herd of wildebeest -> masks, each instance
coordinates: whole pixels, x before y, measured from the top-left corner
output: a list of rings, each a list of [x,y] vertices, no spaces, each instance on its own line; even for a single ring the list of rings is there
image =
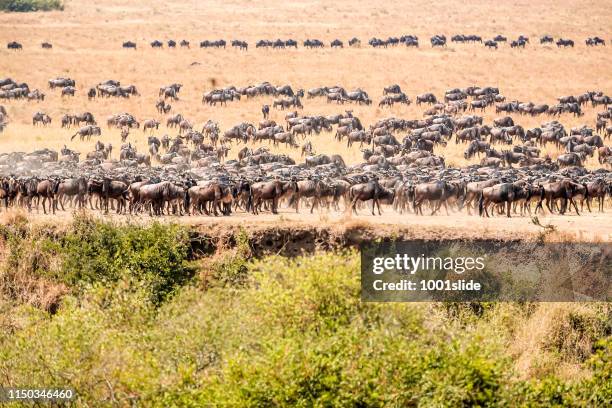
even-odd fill
[[[479,43],[490,49],[497,49],[502,43],[508,43],[511,48],[525,48],[530,42],[529,36],[520,35],[515,39],[510,39],[502,35],[497,35],[489,40],[478,35],[457,34],[450,38],[451,43],[468,44]],[[403,35],[399,37],[392,36],[385,39],[373,37],[368,40],[369,46],[377,48],[384,48],[402,45],[409,47],[419,47],[419,38],[415,35]],[[199,48],[226,48],[228,44],[237,49],[247,51],[250,45],[244,40],[235,40],[227,41],[223,39],[216,40],[205,40],[199,42]],[[291,48],[298,49],[298,41],[294,39],[258,40],[255,45],[256,48],[284,49]],[[156,40],[149,42],[150,47],[157,49],[168,48],[173,49],[177,47],[184,48],[190,48],[191,42],[185,39],[178,41],[171,39],[166,41]],[[560,37],[556,39],[549,35],[544,35],[539,38],[539,43],[543,45],[555,45],[559,48],[573,48],[575,44],[574,40]],[[437,34],[429,38],[431,47],[447,47],[447,37],[443,34]],[[302,42],[303,48],[314,49],[326,48],[325,42],[319,39],[307,39]],[[606,41],[595,35],[584,40],[586,47],[606,46]],[[337,38],[329,42],[329,48],[344,48],[345,42]],[[23,45],[16,41],[7,42],[7,48],[13,50],[23,50]],[[356,36],[346,42],[349,47],[361,47],[361,41]],[[121,46],[126,49],[137,49],[137,43],[133,41],[124,41]],[[44,49],[52,49],[53,45],[45,41],[39,45]]]
[[[348,90],[340,86],[326,86],[307,90],[264,83],[242,87],[232,86],[204,93],[201,103],[212,104],[255,97],[274,98],[271,109],[286,110],[283,122],[270,119],[270,104],[263,104],[259,123],[243,122],[223,131],[215,120],[206,120],[201,126],[173,110],[169,102],[179,99],[182,85],[178,83],[160,87],[155,108],[165,119],[166,131],[175,133],[173,137],[161,133],[158,119],[140,119],[126,112],[106,117],[105,127],[120,129],[122,141],[118,156],[113,157],[113,146],[101,138],[107,132],[90,111],[65,115],[59,119],[62,128],[75,128],[69,139],[98,140],[85,156],[65,146],[59,152],[48,149],[0,154],[0,196],[4,206],[51,211],[69,208],[89,208],[120,213],[164,215],[278,212],[279,208],[297,212],[302,204],[311,211],[357,211],[369,202],[371,214],[381,214],[381,203],[400,213],[430,213],[464,211],[484,216],[503,215],[508,217],[542,212],[564,214],[606,210],[606,201],[612,194],[612,148],[604,144],[612,135],[612,99],[599,90],[560,97],[555,105],[507,100],[495,86],[448,89],[442,97],[427,93],[415,96],[415,103],[428,105],[422,118],[410,119],[391,117],[366,125],[344,103],[372,104],[369,94],[362,89]],[[341,155],[317,153],[310,138],[314,134],[346,143],[347,149],[360,147],[364,161],[350,166]],[[137,87],[109,79],[89,89],[88,98],[139,97]],[[0,101],[26,98],[34,101],[44,99],[44,92],[7,78],[0,80]],[[302,100],[325,97],[330,106],[343,106],[342,113],[326,116],[305,115]],[[478,158],[473,164],[462,167],[448,166],[442,154],[449,143],[464,147],[464,159]],[[596,111],[595,126],[565,127],[559,120],[562,114],[584,118],[583,107],[591,105]],[[379,106],[413,102],[396,83],[384,88]],[[55,78],[48,81],[48,89],[61,89],[62,96],[74,94],[77,84],[71,78]],[[541,127],[525,128],[516,122],[523,115],[548,115]],[[299,163],[287,155],[273,152],[280,143],[299,152],[302,158]],[[52,117],[39,110],[32,118],[32,125],[52,125]],[[477,113],[490,108],[501,115],[487,124]],[[549,144],[565,151],[554,159],[541,151]],[[0,131],[10,120],[6,107],[0,106]],[[148,151],[138,151],[133,143],[138,138],[147,139]],[[586,169],[585,161],[596,156],[600,169]],[[236,153],[236,159],[228,159],[230,149]]]

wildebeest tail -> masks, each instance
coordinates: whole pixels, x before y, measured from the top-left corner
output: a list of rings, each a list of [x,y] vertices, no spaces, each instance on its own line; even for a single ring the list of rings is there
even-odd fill
[[[479,215],[482,216],[484,212],[484,196],[482,191],[481,190],[479,197]]]

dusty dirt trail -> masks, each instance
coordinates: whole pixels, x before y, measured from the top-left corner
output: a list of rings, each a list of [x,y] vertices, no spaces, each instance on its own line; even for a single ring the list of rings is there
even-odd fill
[[[458,213],[449,215],[419,216],[412,214],[399,215],[387,207],[382,216],[366,215],[363,210],[360,215],[347,216],[343,213],[297,213],[281,208],[278,215],[263,213],[257,216],[240,212],[227,217],[192,216],[151,218],[147,215],[132,216],[102,215],[97,212],[90,213],[100,218],[121,222],[128,221],[148,223],[155,219],[164,222],[176,222],[194,226],[200,231],[233,231],[244,228],[250,231],[265,231],[277,228],[288,229],[328,229],[335,230],[358,229],[371,230],[375,235],[378,231],[383,235],[392,235],[394,230],[405,238],[418,239],[501,239],[534,239],[545,231],[543,227],[535,225],[530,217],[500,217],[484,218]],[[552,240],[567,240],[605,242],[612,242],[612,216],[608,213],[594,213],[584,215],[555,215],[537,216],[541,225],[553,225],[556,231],[547,237]],[[72,219],[72,212],[59,212],[55,215],[18,212],[35,222],[58,224],[68,224]],[[5,215],[4,220],[12,217]],[[16,214],[13,210],[8,214]]]

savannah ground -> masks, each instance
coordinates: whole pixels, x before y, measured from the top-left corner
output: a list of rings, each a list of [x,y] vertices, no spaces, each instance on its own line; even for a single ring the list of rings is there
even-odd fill
[[[303,114],[336,114],[350,108],[366,127],[379,119],[392,116],[410,119],[421,118],[425,107],[398,105],[391,108],[377,108],[383,87],[397,82],[413,101],[418,93],[433,92],[440,98],[446,89],[473,85],[498,87],[508,99],[553,104],[557,97],[591,90],[612,91],[610,47],[585,47],[584,38],[597,35],[608,40],[612,11],[605,2],[499,1],[464,4],[443,0],[432,7],[428,2],[333,2],[231,2],[133,1],[127,7],[118,2],[67,2],[65,12],[0,14],[0,38],[5,42],[17,40],[25,46],[21,53],[0,48],[0,73],[46,92],[45,102],[6,101],[10,123],[0,138],[0,152],[29,151],[44,147],[58,149],[65,145],[84,154],[92,150],[95,141],[69,141],[74,131],[59,128],[62,114],[91,111],[103,128],[101,140],[115,145],[114,159],[118,157],[119,131],[106,128],[106,117],[121,112],[130,112],[141,121],[155,117],[163,124],[154,134],[176,136],[176,130],[165,128],[165,116],[158,114],[154,106],[160,86],[178,82],[184,85],[171,113],[181,113],[199,129],[208,118],[219,122],[222,131],[242,121],[259,122],[261,104],[271,104],[273,97],[243,98],[224,107],[201,104],[202,92],[231,85],[242,86],[268,81],[275,85],[290,84],[295,89],[339,84],[349,89],[360,87],[368,92],[374,103],[370,106],[328,104],[323,98],[303,99]],[[525,50],[515,50],[503,43],[497,51],[486,50],[482,44],[451,44],[445,49],[429,47],[429,36],[436,34],[475,33],[487,39],[501,33],[512,39],[523,33],[532,40]],[[86,90],[109,78],[136,85],[142,95],[128,99],[103,98],[87,101]],[[341,154],[350,165],[362,161],[358,144],[350,148],[326,132],[310,137],[316,153]],[[366,44],[369,38],[394,36],[417,34],[421,44],[420,49],[407,49],[403,46],[375,49]],[[218,38],[247,40],[250,45],[248,52],[232,49],[199,49],[199,41]],[[463,152],[467,145],[453,143],[435,152],[444,156],[448,165],[476,164],[479,159],[464,160]],[[78,96],[61,98],[60,91],[47,89],[47,81],[60,75],[76,79]],[[298,49],[266,50],[254,48],[258,39],[295,38],[301,44]],[[594,128],[597,109],[586,106],[583,118],[565,114],[559,119],[567,128],[586,124]],[[192,49],[152,50],[148,43],[155,39],[190,40]],[[539,37],[545,34],[576,40],[575,49],[539,45]],[[32,127],[31,116],[39,109],[51,115],[55,122],[48,128]],[[527,129],[552,119],[546,116],[530,117],[511,115]],[[146,152],[146,134],[135,128],[128,140]],[[325,49],[311,50],[301,47],[302,40],[315,37],[327,43]],[[609,237],[612,222],[608,216],[592,221],[604,230],[596,234]],[[301,161],[299,149],[272,148]],[[329,42],[337,37],[345,42],[345,49],[329,49]],[[271,118],[283,124],[286,112],[272,109]],[[138,43],[138,50],[123,50],[121,44],[129,39]],[[486,124],[501,115],[488,108],[484,115]],[[354,36],[363,41],[360,48],[349,48],[346,43]],[[543,150],[554,158],[561,152],[550,144]],[[599,168],[596,155],[585,163],[588,168]],[[413,215],[390,218],[390,210],[384,217],[390,224]],[[39,48],[42,41],[54,43],[51,51]],[[234,159],[241,146],[233,144],[229,157]],[[437,223],[448,224],[443,217]]]
[[[397,105],[391,108],[377,108],[383,87],[397,82],[413,101],[417,93],[432,92],[441,98],[447,88],[470,86],[497,86],[508,99],[553,104],[558,97],[597,89],[610,94],[612,86],[610,47],[585,47],[584,38],[597,35],[608,40],[612,12],[605,2],[544,1],[535,3],[526,1],[471,2],[467,5],[445,0],[438,2],[391,2],[375,3],[360,1],[251,2],[137,1],[125,6],[120,2],[105,1],[95,2],[68,1],[64,12],[0,14],[0,38],[4,42],[16,40],[25,45],[22,53],[0,48],[0,73],[46,92],[45,102],[37,103],[21,101],[6,103],[11,122],[0,139],[0,151],[32,150],[43,146],[56,149],[65,145],[86,154],[96,142],[69,142],[74,130],[61,130],[59,120],[63,114],[91,111],[103,127],[102,140],[120,146],[119,131],[106,129],[106,117],[127,111],[141,120],[155,118],[165,124],[165,118],[154,109],[159,87],[178,81],[184,85],[178,102],[171,102],[174,113],[181,113],[199,129],[208,118],[219,122],[223,131],[242,121],[259,122],[261,105],[272,102],[273,96],[230,102],[227,107],[202,105],[202,92],[231,85],[242,86],[268,81],[275,85],[290,84],[294,89],[341,85],[348,90],[360,87],[368,92],[374,103],[370,106],[328,104],[324,98],[304,99],[304,114],[336,114],[350,108],[366,126],[388,116],[412,119],[421,118],[424,107]],[[478,34],[487,39],[501,33],[511,39],[523,34],[530,37],[531,43],[525,50],[516,50],[503,43],[497,51],[489,51],[481,44],[449,44],[447,48],[430,48],[429,37],[440,32],[450,36],[457,33]],[[108,78],[135,85],[143,96],[123,100],[105,98],[87,101],[87,89]],[[348,149],[345,142],[336,142],[331,132],[312,137],[316,153],[341,153],[350,165],[362,160],[358,145]],[[366,43],[373,36],[383,38],[413,33],[420,38],[420,49],[407,49],[401,46],[375,50]],[[199,41],[218,38],[248,40],[249,52],[232,49],[199,49]],[[62,98],[59,90],[47,90],[47,81],[60,75],[76,79],[78,96]],[[298,49],[275,50],[255,49],[257,39],[295,38],[301,44]],[[539,45],[539,37],[545,34],[574,39],[578,45],[573,50]],[[595,110],[589,107],[581,119],[565,114],[559,119],[567,128],[584,124],[595,127]],[[439,151],[450,165],[467,165],[462,155],[465,145],[451,145]],[[192,49],[152,49],[148,42],[189,39]],[[32,114],[41,110],[51,115],[55,122],[47,129],[31,127]],[[525,128],[538,126],[550,117],[514,117]],[[324,40],[326,49],[310,50],[300,46],[307,37]],[[129,140],[146,152],[146,139],[141,130],[134,130]],[[345,42],[345,49],[329,49],[329,42],[337,37]],[[121,43],[130,40],[138,44],[137,51],[121,49]],[[271,118],[283,124],[285,112],[272,109]],[[349,48],[346,43],[354,36],[362,41],[361,48]],[[300,160],[298,149],[275,148]],[[486,123],[499,116],[491,107],[484,114]],[[174,136],[177,131],[163,127],[154,134]],[[39,48],[42,41],[54,43],[50,52]],[[559,152],[550,144],[546,150],[554,159]],[[591,158],[586,166],[598,167],[596,158]],[[229,158],[234,158],[239,148],[234,145]]]
[[[160,225],[148,217],[72,216],[71,211],[50,216],[2,211],[0,236],[0,385],[74,386],[78,393],[77,406],[392,406],[609,406],[612,399],[611,312],[608,303],[371,304],[359,302],[359,253],[342,249],[290,259],[274,254],[254,257],[255,238],[285,225],[297,230],[311,227],[368,230],[373,238],[456,239],[529,239],[611,241],[612,221],[608,213],[579,216],[540,216],[541,225],[553,224],[558,231],[546,234],[527,217],[481,219],[461,214],[417,217],[384,210],[384,216],[325,214],[309,215],[304,207],[299,215],[284,208],[279,216],[185,217],[164,217]],[[127,111],[141,120],[160,117],[154,107],[159,87],[176,81],[185,84],[173,109],[199,125],[209,119],[218,120],[223,130],[241,121],[259,121],[261,104],[272,102],[269,96],[229,103],[226,108],[201,105],[202,93],[215,87],[253,84],[263,81],[305,88],[334,84],[368,90],[375,106],[329,105],[322,99],[304,100],[304,114],[333,114],[351,108],[366,126],[383,117],[421,118],[423,109],[414,106],[377,109],[383,86],[397,82],[410,97],[429,90],[439,96],[449,87],[497,85],[507,98],[553,104],[556,97],[593,89],[612,92],[611,47],[586,49],[582,40],[595,34],[609,41],[612,12],[608,2],[529,1],[427,2],[245,2],[133,1],[126,5],[118,1],[68,1],[64,12],[0,15],[0,43],[16,40],[25,46],[21,53],[0,48],[0,77],[10,76],[48,94],[44,103],[6,102],[11,123],[0,137],[0,152],[67,146],[86,153],[96,142],[69,142],[70,131],[59,129],[60,115],[90,110],[102,124],[110,114]],[[432,51],[427,40],[435,33],[479,34],[483,37],[529,35],[533,43],[524,50],[487,50],[481,45],[454,45]],[[362,48],[337,50],[256,50],[253,43],[262,38],[346,40],[354,36],[361,38]],[[87,102],[86,89],[110,78],[138,86],[142,96],[125,100],[106,99]],[[368,38],[418,34],[422,46],[417,50],[400,47],[376,50],[366,45]],[[361,159],[357,146],[349,150],[325,132],[312,141],[318,153],[340,153],[352,164]],[[188,250],[193,229],[227,241],[211,254],[195,256]],[[248,40],[250,51],[198,49],[198,41],[217,38]],[[77,97],[61,99],[58,91],[46,90],[48,78],[67,76],[77,79]],[[575,39],[577,48],[564,50],[537,44],[542,34]],[[189,39],[192,49],[151,50],[149,41]],[[34,130],[30,116],[41,109],[55,118],[52,127]],[[588,107],[584,118],[560,117],[565,127],[595,123],[595,111]],[[462,149],[451,144],[443,153],[449,164],[463,165]],[[120,146],[119,134],[104,127],[102,140]],[[144,151],[146,137],[136,129],[129,138]],[[514,117],[527,128],[549,119]],[[127,39],[139,43],[136,51],[119,48]],[[42,41],[53,42],[53,51],[39,49]],[[490,109],[484,114],[487,122],[498,116]],[[272,111],[272,119],[282,120],[284,112]]]

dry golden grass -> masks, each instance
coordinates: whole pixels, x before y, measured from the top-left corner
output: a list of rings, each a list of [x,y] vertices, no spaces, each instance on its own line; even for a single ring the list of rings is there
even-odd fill
[[[84,153],[93,149],[94,142],[68,142],[73,131],[60,129],[61,114],[91,111],[103,126],[103,140],[119,145],[119,133],[105,128],[108,115],[126,111],[140,119],[155,118],[165,122],[154,108],[159,86],[179,81],[185,85],[172,112],[180,112],[199,127],[208,119],[218,120],[223,130],[242,121],[259,121],[261,104],[272,102],[272,97],[262,97],[230,103],[226,108],[201,105],[201,93],[212,88],[230,85],[242,86],[268,80],[274,84],[290,83],[294,88],[339,84],[349,89],[360,87],[368,91],[375,104],[369,107],[328,105],[323,99],[305,100],[304,114],[334,114],[350,108],[366,125],[384,117],[421,118],[423,110],[414,105],[380,109],[376,106],[384,86],[398,82],[413,100],[416,93],[431,91],[441,96],[446,88],[476,85],[498,86],[508,98],[553,104],[558,96],[596,89],[611,93],[612,81],[608,71],[612,58],[609,47],[587,49],[583,41],[587,36],[598,35],[608,40],[612,10],[603,2],[542,1],[538,2],[500,0],[494,3],[483,1],[464,3],[442,0],[433,6],[428,2],[389,2],[341,1],[330,4],[320,1],[284,2],[266,0],[254,4],[243,0],[202,2],[192,1],[133,1],[126,7],[122,2],[105,0],[94,3],[68,0],[65,12],[22,14],[0,14],[0,30],[5,41],[16,40],[25,45],[22,52],[8,52],[4,46],[0,50],[0,76],[8,76],[41,89],[48,95],[42,103],[20,101],[2,102],[7,107],[11,122],[0,138],[0,152],[20,150],[27,151],[42,147],[59,148],[65,144]],[[524,50],[511,50],[507,45],[496,51],[488,51],[481,45],[451,45],[446,49],[431,49],[428,38],[435,33],[476,33],[486,39],[500,33],[512,38],[525,33],[533,42]],[[318,38],[327,42],[337,37],[346,42],[355,35],[362,40],[362,48],[337,50],[269,50],[255,49],[254,44],[259,38],[296,38],[300,43],[307,38]],[[142,96],[124,100],[110,99],[87,101],[86,90],[99,82],[110,78],[138,86]],[[333,141],[333,135],[325,133],[312,139],[317,153],[342,153],[350,164],[361,160],[361,154],[357,146],[347,150],[346,144]],[[376,50],[367,45],[368,38],[418,34],[422,45],[418,50],[401,47]],[[217,38],[248,40],[250,51],[199,49],[198,41]],[[47,90],[47,80],[58,76],[69,76],[77,81],[77,97],[61,99],[59,90]],[[578,44],[572,51],[540,46],[537,38],[544,34],[573,38]],[[192,49],[154,50],[147,44],[154,39],[170,39],[191,41]],[[462,155],[464,145],[452,145],[440,152],[452,166],[467,164]],[[54,123],[47,129],[31,127],[31,114],[41,109],[53,117]],[[565,114],[560,120],[568,127],[584,124],[594,126],[595,112],[589,107],[584,117],[575,119]],[[129,138],[143,151],[146,147],[146,137],[137,129]],[[537,126],[549,118],[521,118],[517,121],[526,127]],[[122,50],[121,43],[127,40],[137,41],[139,50]],[[42,41],[52,41],[54,50],[46,51],[39,48]],[[277,150],[299,159],[299,151],[281,148]],[[286,112],[272,111],[272,118],[281,122]],[[498,116],[491,108],[485,115],[487,122]],[[156,134],[176,134],[162,127]],[[589,167],[598,167],[595,158],[588,161]],[[234,157],[238,149],[234,148],[229,156]],[[554,157],[559,152],[548,150]]]
[[[573,303],[542,303],[534,306],[533,314],[520,319],[520,324],[513,339],[510,343],[508,348],[515,362],[516,369],[521,378],[541,378],[554,373],[565,379],[578,379],[588,374],[581,363],[590,355],[594,340],[601,336],[606,323],[598,317],[598,313],[609,310],[606,304],[600,303],[585,304]]]

